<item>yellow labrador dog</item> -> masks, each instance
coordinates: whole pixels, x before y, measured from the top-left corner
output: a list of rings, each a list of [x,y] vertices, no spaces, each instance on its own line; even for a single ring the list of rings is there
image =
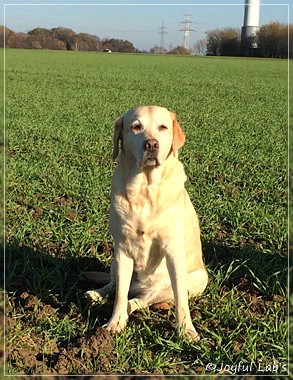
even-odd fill
[[[115,159],[121,151],[112,182],[110,216],[110,231],[113,236],[115,245],[114,259],[111,266],[111,281],[103,288],[86,292],[87,297],[96,301],[116,289],[114,311],[106,328],[112,332],[119,332],[125,328],[129,315],[134,311],[156,303],[175,301],[178,332],[189,340],[197,341],[199,337],[192,323],[188,303],[188,296],[198,295],[206,288],[208,277],[203,262],[198,218],[184,186],[186,179],[183,166],[178,159],[178,150],[185,143],[185,136],[176,119],[176,115],[164,108],[156,106],[141,106],[127,112],[117,120],[115,125],[113,158]]]

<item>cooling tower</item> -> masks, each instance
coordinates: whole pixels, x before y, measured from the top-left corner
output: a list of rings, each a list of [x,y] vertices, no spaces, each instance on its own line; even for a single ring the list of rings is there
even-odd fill
[[[259,22],[260,4],[260,0],[246,0],[245,2],[244,17],[243,25],[241,33],[241,39],[242,43],[249,41],[251,41],[251,39],[256,33],[259,29]],[[257,47],[255,46],[250,46],[253,47]]]

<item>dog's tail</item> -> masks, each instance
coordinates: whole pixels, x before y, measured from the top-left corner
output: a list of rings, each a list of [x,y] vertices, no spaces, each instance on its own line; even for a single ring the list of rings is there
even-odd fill
[[[82,272],[82,275],[88,280],[94,283],[99,284],[107,284],[111,279],[110,273],[102,272],[88,271],[84,271],[86,272]]]

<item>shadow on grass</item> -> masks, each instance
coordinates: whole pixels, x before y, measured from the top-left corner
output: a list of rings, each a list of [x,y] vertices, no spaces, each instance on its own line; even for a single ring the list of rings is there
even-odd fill
[[[286,292],[288,275],[288,262],[287,257],[283,257],[277,254],[266,253],[261,250],[257,249],[253,246],[249,246],[238,248],[232,248],[220,241],[215,244],[209,243],[204,244],[204,254],[206,265],[212,272],[221,277],[221,283],[228,288],[236,287],[240,290],[254,293],[255,291],[261,296],[268,296],[281,294],[285,296]]]
[[[81,295],[85,291],[94,288],[94,284],[85,279],[82,274],[83,271],[96,271],[107,272],[106,266],[97,257],[59,257],[43,251],[36,251],[28,247],[15,244],[7,244],[5,254],[5,289],[9,294],[13,294],[16,299],[20,297],[24,292],[37,297],[40,301],[60,310],[67,309],[68,305],[73,302],[79,308],[81,312],[88,312],[85,301]],[[106,311],[105,318],[110,318],[110,313]],[[103,254],[104,247],[100,245],[99,250]],[[107,310],[106,306],[103,310]]]
[[[15,294],[16,296],[22,292],[28,292],[36,296],[44,302],[52,304],[56,307],[68,302],[75,302],[80,308],[80,293],[96,287],[82,276],[82,271],[97,271],[106,272],[110,270],[96,257],[58,257],[58,253],[54,256],[49,253],[34,250],[29,247],[20,246],[16,243],[6,245],[5,259],[6,292]],[[275,254],[264,253],[256,250],[252,247],[238,248],[230,248],[219,242],[217,244],[203,243],[205,262],[210,271],[215,273],[220,272],[223,284],[228,287],[241,286],[243,290],[252,291],[256,288],[261,295],[278,294],[286,289],[287,283],[287,259]],[[106,244],[106,250],[102,244],[99,248],[99,253],[103,255],[104,248],[109,256],[109,244]],[[114,250],[110,243],[110,251]]]

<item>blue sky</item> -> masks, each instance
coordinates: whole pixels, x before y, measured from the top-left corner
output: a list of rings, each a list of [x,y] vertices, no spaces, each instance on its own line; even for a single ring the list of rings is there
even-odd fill
[[[15,31],[26,32],[37,27],[51,28],[61,26],[70,28],[77,32],[83,32],[93,34],[103,38],[116,38],[129,40],[139,49],[148,50],[155,45],[160,45],[160,39],[159,28],[163,21],[167,32],[164,36],[164,44],[166,48],[182,44],[183,32],[179,30],[184,26],[180,22],[184,20],[183,14],[187,13],[191,14],[190,18],[194,23],[189,26],[197,31],[190,33],[190,47],[198,40],[205,38],[205,32],[216,28],[231,27],[241,28],[243,23],[244,7],[244,0],[198,1],[186,0],[182,2],[177,0],[161,1],[147,0],[137,1],[129,0],[124,2],[119,0],[108,2],[87,0],[83,2],[74,0],[48,1],[41,0],[15,1],[4,0],[4,4],[1,10],[0,16],[6,26]],[[288,11],[292,0],[278,1],[262,0],[260,14],[260,25],[273,21],[288,22]],[[293,22],[290,16],[289,22]]]

